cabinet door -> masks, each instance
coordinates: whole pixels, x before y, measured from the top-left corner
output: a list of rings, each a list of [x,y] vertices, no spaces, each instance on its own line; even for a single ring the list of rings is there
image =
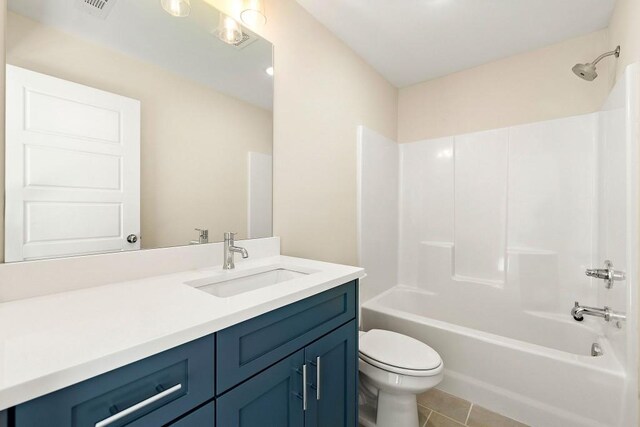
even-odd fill
[[[309,372],[309,380],[307,385],[308,401],[308,409],[305,416],[305,427],[357,427],[357,377],[358,373],[356,343],[357,329],[355,320],[348,323],[308,346],[305,350],[305,359]]]
[[[302,368],[304,363],[304,350],[300,350],[219,397],[217,401],[216,416],[216,425],[223,427],[254,427],[259,426],[300,427],[304,425]]]

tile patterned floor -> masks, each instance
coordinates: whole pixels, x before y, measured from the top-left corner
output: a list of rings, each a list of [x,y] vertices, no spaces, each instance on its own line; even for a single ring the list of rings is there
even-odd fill
[[[418,397],[419,410],[420,416],[420,427],[529,427],[524,424],[491,411],[460,398],[436,389],[432,389]]]
[[[491,411],[460,398],[436,389],[432,389],[418,397],[419,423],[419,427],[529,427],[524,424]]]

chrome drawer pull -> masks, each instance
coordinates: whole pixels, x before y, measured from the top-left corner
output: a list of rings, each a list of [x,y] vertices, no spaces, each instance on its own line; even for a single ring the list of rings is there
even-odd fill
[[[182,384],[178,384],[145,400],[142,401],[114,415],[96,423],[94,427],[105,427],[137,411],[165,397],[178,391],[182,389]]]
[[[307,411],[307,366],[305,363],[303,366],[303,411]]]
[[[321,357],[317,355],[315,362],[311,361],[308,361],[311,365],[316,367],[316,385],[311,385],[312,389],[316,390],[316,400],[320,400],[321,398],[321,363]]]
[[[316,399],[319,400],[321,399],[321,358],[319,355],[316,359],[316,376],[317,380],[316,395]]]

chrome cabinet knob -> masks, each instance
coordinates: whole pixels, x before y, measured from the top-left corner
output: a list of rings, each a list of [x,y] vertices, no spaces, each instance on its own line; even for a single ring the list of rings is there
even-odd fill
[[[133,244],[137,242],[138,240],[138,236],[134,234],[129,234],[126,239],[128,243]]]

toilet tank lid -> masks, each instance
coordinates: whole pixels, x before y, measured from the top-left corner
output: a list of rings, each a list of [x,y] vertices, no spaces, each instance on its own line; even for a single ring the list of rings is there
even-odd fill
[[[422,342],[410,337],[394,332],[385,330],[373,329],[360,336],[360,341],[359,350],[361,354],[389,366],[410,370],[423,371],[436,369],[443,363],[438,353],[430,347]]]

